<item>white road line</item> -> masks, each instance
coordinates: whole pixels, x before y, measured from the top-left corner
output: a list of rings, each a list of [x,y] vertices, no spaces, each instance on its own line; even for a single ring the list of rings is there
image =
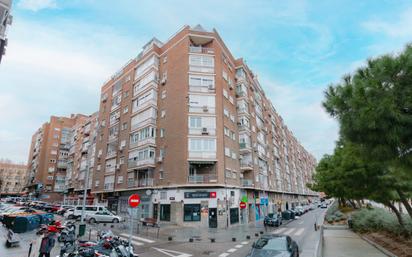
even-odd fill
[[[305,228],[301,228],[297,230],[294,235],[297,236],[301,235],[303,233],[304,229]]]
[[[155,241],[148,239],[136,236],[132,236],[133,239],[141,241],[147,243],[154,243]],[[130,236],[126,234],[121,234],[121,236],[128,238]]]
[[[230,248],[232,249],[227,250],[227,252],[232,253],[238,250],[234,248]]]
[[[236,245],[235,248],[242,248],[244,246],[240,244],[238,245]]]
[[[276,230],[272,233],[281,233],[287,229],[288,228],[281,228]]]
[[[152,247],[154,249],[166,255],[173,257],[190,257],[193,255],[185,253],[172,250],[164,249],[163,249]]]
[[[289,229],[284,232],[283,233],[288,235],[292,233],[295,229],[296,228],[291,228]]]
[[[218,256],[220,257],[226,257],[230,255],[230,253],[223,253]]]
[[[145,244],[143,243],[139,242],[135,240],[132,240],[131,243],[138,246],[142,246]],[[122,236],[120,236],[120,238],[127,241],[128,239],[128,237],[126,238]]]
[[[246,245],[250,242],[247,241],[245,241],[241,243],[242,245]]]

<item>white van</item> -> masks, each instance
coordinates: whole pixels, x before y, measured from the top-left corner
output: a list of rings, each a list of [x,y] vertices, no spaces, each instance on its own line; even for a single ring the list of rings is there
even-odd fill
[[[85,215],[97,213],[95,212],[99,211],[105,211],[110,212],[104,206],[100,206],[86,205],[85,208]],[[73,213],[69,213],[68,217],[66,218],[73,219],[71,218],[75,219],[80,218],[82,214],[82,206],[76,206],[73,211]]]

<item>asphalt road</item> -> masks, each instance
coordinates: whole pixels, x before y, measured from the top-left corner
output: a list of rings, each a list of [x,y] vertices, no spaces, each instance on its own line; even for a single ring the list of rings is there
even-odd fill
[[[190,243],[156,241],[150,242],[143,242],[136,238],[135,243],[142,242],[140,246],[136,245],[136,251],[140,257],[167,257],[165,256],[176,257],[205,256],[232,257],[230,256],[242,257],[246,256],[250,250],[252,243],[258,238],[256,237],[249,240],[243,240],[235,242],[231,242],[219,243],[221,242],[212,243],[203,241]],[[302,216],[286,225],[283,225],[277,228],[270,228],[267,233],[285,234],[290,236],[298,243],[301,257],[312,256],[319,238],[319,231],[315,231],[314,224],[316,219],[322,216],[325,209],[316,209],[303,215]],[[245,238],[245,236],[240,236],[241,238]]]

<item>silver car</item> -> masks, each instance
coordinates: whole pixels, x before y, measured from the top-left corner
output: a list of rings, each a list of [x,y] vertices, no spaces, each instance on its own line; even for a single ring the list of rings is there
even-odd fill
[[[118,223],[122,221],[123,221],[122,217],[115,215],[112,213],[106,210],[102,210],[104,211],[96,211],[95,213],[89,214],[86,215],[86,220],[90,223],[102,222],[111,223]]]

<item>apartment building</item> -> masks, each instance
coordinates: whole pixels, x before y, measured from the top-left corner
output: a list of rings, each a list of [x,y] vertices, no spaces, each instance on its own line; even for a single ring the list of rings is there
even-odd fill
[[[121,215],[127,215],[127,199],[133,192],[141,195],[141,203],[138,209],[138,217],[155,217],[162,221],[187,226],[213,227],[224,228],[234,224],[251,222],[261,219],[265,214],[287,209],[298,203],[311,201],[317,194],[306,188],[306,183],[310,181],[316,162],[315,158],[305,150],[284,123],[263,90],[256,76],[242,60],[233,56],[215,29],[207,32],[199,25],[195,27],[185,26],[164,43],[155,38],[146,44],[140,54],[131,60],[102,86],[98,120],[99,126],[96,143],[96,152],[92,188],[96,203],[104,204]]]
[[[3,195],[16,196],[20,196],[23,191],[25,185],[25,181],[27,169],[27,165],[12,163],[12,161],[0,159],[0,195],[5,196]]]
[[[45,123],[33,134],[29,153],[27,178],[26,187],[29,193],[33,197],[38,197],[44,200],[52,202],[62,200],[65,187],[66,173],[68,165],[68,160],[71,140],[72,128],[79,123],[84,123],[88,116],[80,114],[73,114],[69,117],[61,117],[51,116],[50,121]]]
[[[64,201],[67,204],[79,204],[82,202],[85,185],[87,183],[87,197],[86,199],[88,204],[93,204],[94,199],[90,191],[92,183],[93,170],[95,157],[95,146],[97,131],[97,122],[98,114],[97,112],[84,119],[82,119],[73,126],[71,130],[70,145],[66,175]],[[89,174],[86,182],[86,174]]]
[[[7,26],[12,24],[12,18],[11,11],[12,1],[10,0],[0,0],[0,62],[1,64],[2,56],[5,54],[8,41],[6,35]]]

